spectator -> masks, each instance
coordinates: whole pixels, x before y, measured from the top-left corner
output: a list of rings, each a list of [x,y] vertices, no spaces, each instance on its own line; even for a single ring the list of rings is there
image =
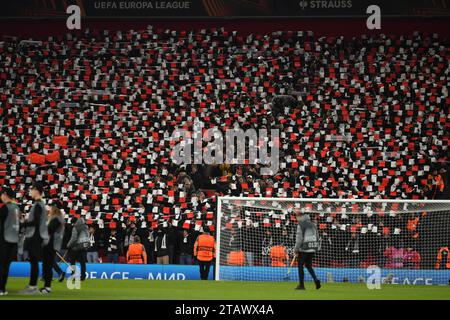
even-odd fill
[[[90,245],[88,249],[87,250],[87,262],[90,263],[98,263],[99,261],[99,256],[98,252],[99,244],[98,246],[99,240],[98,234],[94,226],[90,226],[89,229],[89,239]]]
[[[272,247],[274,242],[272,236],[272,234],[270,230],[266,230],[263,237],[262,245],[262,249],[261,253],[263,266],[270,266],[270,251]]]
[[[127,228],[126,227],[124,242],[124,252],[127,252],[128,250],[129,245],[133,244],[134,243],[134,239],[137,234],[137,230],[136,225],[134,222],[130,222]]]
[[[157,256],[155,248],[155,238],[157,234],[156,230],[154,230],[151,228],[150,227],[148,237],[149,249],[148,262],[152,264],[156,263],[157,261]]]
[[[194,243],[192,234],[187,230],[183,230],[181,235],[179,238],[179,243],[178,245],[180,249],[180,256],[179,263],[182,265],[192,265],[193,247]]]
[[[169,264],[175,264],[175,261],[178,261],[176,248],[177,242],[175,230],[171,224],[169,224],[169,225],[166,229],[166,243],[169,256]]]
[[[133,231],[122,229],[122,222],[128,225],[133,217],[145,220],[152,228],[172,217],[175,229],[193,228],[197,220],[214,222],[215,203],[213,198],[200,199],[199,186],[211,188],[213,192],[238,196],[372,198],[412,199],[449,197],[448,152],[448,99],[445,81],[434,81],[446,76],[448,52],[445,39],[435,35],[373,35],[351,39],[340,37],[316,37],[310,33],[292,31],[252,35],[247,38],[223,29],[160,32],[150,28],[144,31],[128,31],[119,41],[124,48],[146,45],[150,36],[160,55],[168,54],[167,41],[175,43],[184,54],[171,54],[171,64],[188,62],[189,72],[180,79],[179,69],[168,68],[164,59],[138,59],[129,62],[123,72],[122,58],[129,55],[126,49],[117,51],[115,35],[88,31],[76,36],[77,47],[66,39],[48,38],[43,46],[24,51],[20,38],[5,39],[0,55],[2,74],[0,78],[1,95],[0,144],[7,153],[1,154],[1,170],[7,179],[13,177],[17,189],[26,190],[30,183],[29,176],[45,176],[52,182],[51,195],[64,195],[68,216],[85,215],[84,208],[94,204],[93,221],[116,222],[118,252],[129,245]],[[173,127],[187,128],[199,114],[207,127],[229,128],[235,124],[243,128],[280,129],[282,150],[279,175],[261,176],[261,165],[216,164],[183,168],[170,163],[172,147],[169,134]],[[430,226],[448,226],[447,220],[434,217],[420,217],[417,243],[407,243],[421,253],[421,266],[433,268],[440,240],[429,242]],[[331,221],[322,221],[338,258],[332,263],[340,265],[350,233],[346,220],[337,212],[338,228],[330,230]],[[366,222],[375,226],[369,237],[361,236],[361,254],[384,256],[385,247],[378,253],[366,252],[366,244],[375,239],[381,240],[384,227],[391,234],[396,227],[404,228],[404,222],[383,217],[378,224]],[[34,57],[61,57],[65,59],[56,59],[40,68],[41,78],[34,77],[32,72],[25,72],[18,78],[16,70],[35,70]],[[66,90],[46,92],[43,87],[78,87],[78,78],[87,86],[84,95],[71,95],[69,104]],[[112,70],[113,85],[109,86],[107,79],[78,66],[87,63]],[[257,237],[255,263],[259,262],[263,248],[267,265],[270,240]],[[263,60],[248,59],[245,52],[257,51],[262,47],[268,47]],[[225,39],[236,60],[220,53]],[[152,211],[132,214],[136,207],[151,203]],[[437,228],[435,239],[447,239],[448,231]],[[157,82],[133,75],[150,72]],[[175,106],[184,109],[175,117],[171,111]],[[149,95],[158,94],[158,107]],[[374,51],[374,44],[381,50],[389,47],[389,52]],[[199,72],[206,63],[210,73]],[[93,94],[107,87],[108,94]],[[223,78],[231,90],[223,90]],[[24,83],[37,88],[30,91]],[[147,237],[139,234],[144,245]],[[99,40],[104,45],[100,48],[95,45]],[[295,97],[288,94],[293,91],[299,92]],[[199,201],[190,201],[196,194]],[[409,94],[415,90],[422,95]],[[110,53],[102,55],[100,49]]]
[[[404,264],[403,265],[404,268],[413,269],[420,269],[420,265],[421,259],[419,252],[410,247],[408,247],[404,255],[403,260]]]
[[[108,262],[113,263],[118,263],[119,251],[119,247],[117,237],[117,233],[115,229],[112,229],[108,240],[107,252]]]
[[[349,241],[346,246],[345,250],[347,254],[347,263],[350,267],[354,268],[358,268],[362,259],[361,258],[359,234],[355,232],[353,232]]]
[[[246,265],[251,266],[255,265],[254,264],[254,255],[256,248],[254,242],[257,237],[257,232],[256,228],[254,228],[252,224],[253,222],[250,220],[248,220],[245,226],[241,230],[242,236],[242,242],[243,250],[245,253],[246,261]]]
[[[169,251],[167,243],[167,236],[166,232],[164,228],[160,226],[157,231],[155,239],[155,250],[157,258],[157,264],[162,264],[164,265],[169,264]]]
[[[204,178],[202,173],[198,168],[198,166],[194,164],[195,165],[190,166],[190,170],[189,175],[191,178],[195,189],[197,190],[203,187]]]
[[[404,264],[405,250],[402,248],[398,248],[395,246],[391,246],[387,248],[386,249],[384,253],[384,254],[386,258],[386,263],[385,268],[403,268]]]

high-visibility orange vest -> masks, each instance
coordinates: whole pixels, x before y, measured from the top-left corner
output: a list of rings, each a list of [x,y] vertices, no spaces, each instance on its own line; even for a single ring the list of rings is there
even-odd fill
[[[441,269],[441,267],[443,268],[450,269],[449,247],[443,247],[439,250],[436,263],[436,269]]]
[[[205,234],[199,235],[194,245],[194,256],[200,261],[211,261],[215,256],[215,241],[213,236]]]
[[[146,252],[144,246],[140,243],[136,243],[129,245],[129,246],[127,254],[127,263],[130,264],[146,264],[147,262],[147,257]]]
[[[228,265],[237,266],[244,266],[245,264],[245,253],[242,251],[231,251],[228,256]]]
[[[287,254],[284,246],[278,245],[277,246],[273,246],[270,251],[270,257],[272,261],[272,266],[277,267],[282,267],[286,266],[286,264]]]

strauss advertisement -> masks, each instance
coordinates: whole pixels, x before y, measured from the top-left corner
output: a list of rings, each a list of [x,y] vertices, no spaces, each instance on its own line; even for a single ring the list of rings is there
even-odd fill
[[[371,5],[380,5],[384,16],[450,16],[450,7],[446,1],[420,0],[400,0],[383,3],[379,0],[288,0],[284,1],[274,0],[261,0],[257,1],[239,0],[228,1],[220,0],[186,1],[136,0],[81,0],[71,1],[67,0],[55,1],[35,1],[18,0],[2,3],[1,17],[65,17],[67,7],[74,4],[78,6],[83,17],[104,17],[108,16],[137,17],[151,16],[156,17],[178,17],[182,18],[191,17],[317,17],[321,16],[334,17],[345,16],[366,17],[366,8]]]

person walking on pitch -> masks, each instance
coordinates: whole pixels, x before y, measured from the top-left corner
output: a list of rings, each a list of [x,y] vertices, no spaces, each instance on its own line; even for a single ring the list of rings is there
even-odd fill
[[[69,250],[70,264],[72,265],[72,269],[76,271],[76,262],[80,262],[80,280],[84,282],[86,275],[86,252],[90,245],[89,234],[88,228],[86,224],[84,219],[80,217],[79,219],[73,217],[73,225],[71,237],[67,245]]]
[[[44,190],[43,186],[39,181],[33,184],[30,190],[31,198],[35,201],[31,209],[27,220],[22,224],[25,228],[25,238],[24,249],[29,252],[30,268],[31,266],[29,285],[20,293],[25,294],[33,294],[38,292],[37,284],[39,273],[39,262],[42,257],[42,248],[47,244],[49,240],[47,228],[47,216],[45,203],[43,199]]]
[[[49,212],[48,221],[47,227],[48,227],[49,240],[48,244],[43,247],[43,268],[44,288],[40,289],[40,293],[47,294],[51,292],[51,284],[53,276],[53,269],[55,261],[56,252],[60,250],[61,248],[64,230],[64,219],[60,209],[57,204],[56,206],[52,206]]]
[[[0,209],[0,296],[7,295],[6,286],[8,278],[10,266],[11,263],[17,253],[17,246],[19,238],[19,223],[20,209],[14,201],[15,195],[13,190],[9,188],[3,188],[1,194],[1,199],[4,205]]]
[[[297,217],[298,223],[296,237],[296,243],[293,251],[297,254],[299,278],[299,284],[296,289],[299,290],[305,290],[304,281],[304,265],[315,282],[316,289],[320,289],[321,283],[317,277],[312,267],[312,263],[314,255],[319,249],[319,236],[317,226],[311,222],[309,215],[305,214],[299,214]]]

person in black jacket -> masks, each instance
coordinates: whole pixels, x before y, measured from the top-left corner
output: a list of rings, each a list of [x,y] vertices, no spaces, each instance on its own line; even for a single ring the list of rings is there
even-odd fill
[[[241,230],[240,228],[242,240],[242,248],[245,253],[245,257],[246,265],[251,266],[255,265],[254,264],[254,253],[255,253],[257,249],[255,245],[256,239],[257,237],[255,228],[249,223],[248,223]]]
[[[176,237],[176,233],[174,229],[170,223],[168,228],[167,226],[166,232],[166,236],[167,246],[169,253],[169,264],[173,264],[178,260],[176,256],[176,245],[177,241]]]
[[[167,241],[167,235],[165,229],[161,226],[160,226],[157,231],[155,238],[155,250],[157,258],[157,264],[169,264],[169,251]]]
[[[137,231],[138,231],[135,223],[130,221],[125,230],[124,240],[124,244],[123,249],[125,254],[128,250],[129,245],[133,244],[135,236],[138,235]]]
[[[40,182],[36,182],[30,189],[30,194],[34,202],[29,214],[27,221],[23,222],[22,225],[25,229],[25,236],[24,249],[28,251],[31,269],[30,272],[30,279],[29,284],[20,294],[33,294],[38,292],[37,284],[39,273],[39,261],[42,257],[42,247],[47,244],[49,240],[47,226],[47,215],[44,201],[43,200],[44,187]]]
[[[48,244],[43,247],[43,266],[44,288],[40,289],[40,293],[46,294],[51,293],[51,284],[53,275],[52,273],[55,261],[56,251],[59,251],[61,248],[64,230],[64,219],[61,210],[56,206],[52,206],[49,212],[47,228],[48,228],[49,241]]]
[[[183,230],[179,237],[178,238],[178,245],[180,253],[179,263],[182,265],[191,265],[192,263],[194,240],[192,234],[187,230]]]
[[[112,229],[109,236],[107,246],[107,252],[108,262],[111,263],[118,263],[119,246],[118,245],[117,233],[115,229]]]
[[[191,178],[195,188],[197,190],[203,187],[204,178],[202,173],[195,164],[188,167],[188,173]]]

